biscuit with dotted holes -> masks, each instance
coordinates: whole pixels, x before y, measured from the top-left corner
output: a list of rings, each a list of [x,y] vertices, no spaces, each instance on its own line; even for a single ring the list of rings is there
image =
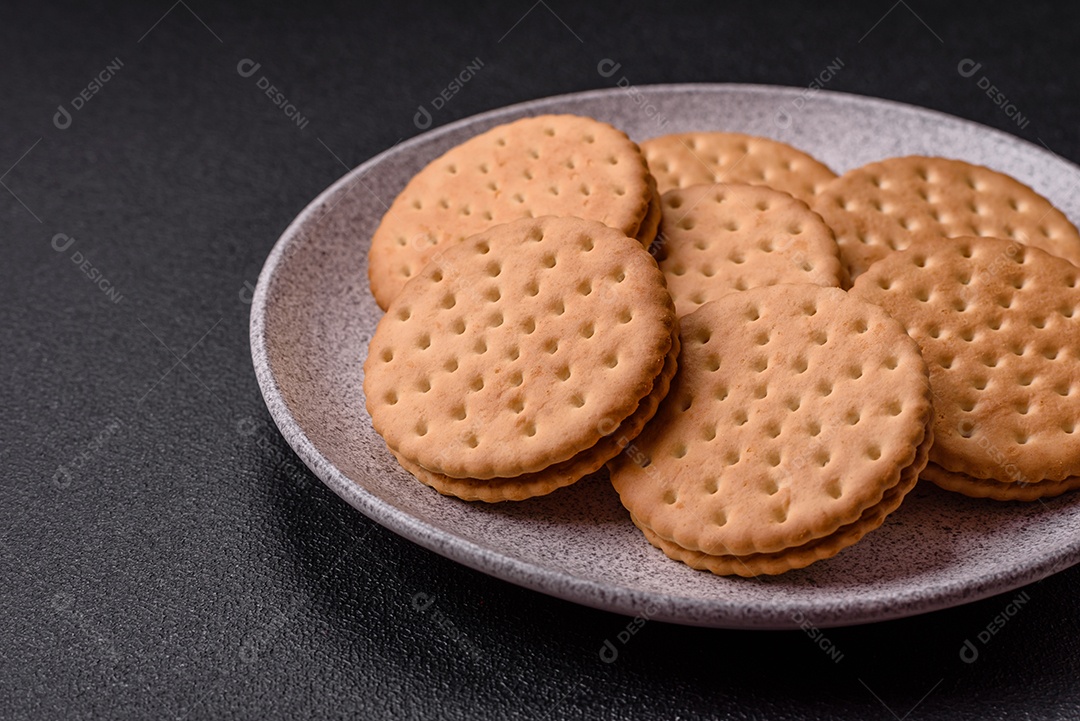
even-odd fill
[[[975,478],[965,474],[946,470],[936,464],[929,463],[921,476],[946,490],[957,492],[975,498],[988,498],[1001,501],[1030,501],[1054,497],[1080,487],[1080,476],[1071,476],[1060,481],[1018,482],[1004,483],[990,479]]]
[[[737,183],[771,187],[810,203],[819,187],[836,177],[835,173],[823,164],[804,152],[784,143],[766,138],[731,132],[688,132],[662,136],[641,142],[641,148],[662,195],[670,190],[701,184]]]
[[[1080,234],[1064,214],[1034,190],[1011,177],[988,168],[960,161],[933,157],[909,156],[883,160],[850,171],[824,186],[811,206],[834,231],[844,263],[853,281],[878,260],[919,240],[931,240],[941,237],[975,236],[1005,238],[1039,248],[1080,265]]]
[[[1019,483],[1037,489],[1042,481],[1060,482],[1080,474],[1080,436],[1075,425],[1080,414],[1080,280],[1080,268],[1036,248],[1007,240],[970,237],[919,242],[878,262],[856,281],[851,294],[877,304],[899,320],[920,346],[929,368],[937,415],[931,462],[947,471],[1006,484]]]
[[[580,217],[604,223],[634,238],[642,231],[654,193],[647,166],[637,146],[622,131],[594,119],[569,115],[544,115],[500,125],[453,148],[416,174],[391,204],[372,237],[368,260],[369,285],[380,307],[385,310],[410,277],[417,275],[432,257],[464,239],[491,226],[523,218],[551,215]]]
[[[669,191],[662,197],[663,219],[655,255],[665,276],[679,316],[692,312],[705,303],[732,292],[755,287],[785,283],[808,283],[837,288],[842,285],[842,268],[833,234],[823,220],[802,202],[785,193],[768,188],[737,184],[697,185]]]
[[[424,468],[457,478],[507,478],[542,470],[598,443],[604,432],[624,421],[651,389],[670,349],[675,321],[674,306],[655,261],[639,242],[612,228],[577,218],[546,217],[516,221],[489,229],[443,251],[402,290],[376,328],[365,364],[364,391],[373,426],[394,452]]]
[[[707,570],[718,575],[737,575],[745,577],[776,575],[805,567],[817,561],[828,559],[861,540],[866,534],[882,525],[888,515],[898,508],[906,495],[914,488],[927,461],[929,450],[932,444],[932,429],[928,423],[926,436],[917,449],[915,461],[902,471],[900,482],[886,492],[880,503],[866,510],[860,519],[841,528],[830,536],[775,553],[735,556],[689,551],[660,537],[636,519],[631,518],[650,542],[671,558],[683,562],[697,570]]]
[[[917,449],[924,442],[932,410],[926,368],[917,346],[881,308],[852,298],[841,289],[790,283],[725,295],[681,319],[679,368],[667,398],[643,433],[609,464],[613,484],[629,513],[659,537],[689,551],[736,556],[778,553],[831,536],[861,519],[901,482],[903,471],[917,462]]]
[[[505,479],[478,480],[453,478],[426,470],[397,455],[398,462],[417,479],[441,493],[468,501],[498,502],[503,501],[518,501],[547,494],[576,482],[587,475],[596,471],[617,454],[640,433],[645,424],[652,418],[659,404],[666,395],[676,370],[679,347],[678,337],[675,332],[665,364],[650,393],[642,399],[634,413],[601,439],[595,446],[579,453],[569,459],[538,472]]]

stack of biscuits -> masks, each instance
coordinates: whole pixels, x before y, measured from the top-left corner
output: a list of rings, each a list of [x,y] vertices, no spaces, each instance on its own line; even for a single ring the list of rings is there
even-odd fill
[[[1018,181],[988,168],[938,157],[891,158],[838,175],[810,155],[775,140],[728,132],[679,133],[635,144],[621,130],[587,117],[533,116],[492,128],[431,161],[397,196],[372,238],[368,269],[372,292],[384,311],[365,360],[364,393],[372,423],[402,467],[440,493],[468,501],[518,501],[553,492],[607,466],[612,485],[647,540],[672,559],[722,575],[756,576],[790,571],[833,556],[885,522],[920,478],[975,498],[1034,501],[1080,487],[1080,374],[1080,233],[1049,201]]]
[[[365,369],[365,394],[374,425],[402,466],[424,483],[445,494],[480,501],[520,500],[549,493],[598,470],[640,432],[668,391],[679,348],[674,307],[663,277],[647,250],[659,223],[659,204],[653,181],[637,146],[611,125],[575,116],[541,116],[498,127],[455,148],[416,176],[394,202],[373,238],[369,269],[373,293],[387,312],[371,342]]]

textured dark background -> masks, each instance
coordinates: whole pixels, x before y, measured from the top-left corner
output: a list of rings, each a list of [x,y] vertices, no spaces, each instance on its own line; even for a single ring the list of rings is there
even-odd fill
[[[1060,717],[1080,715],[1077,568],[1024,589],[1030,599],[969,665],[958,655],[1018,594],[909,620],[825,632],[842,657],[836,662],[807,634],[712,631],[647,622],[608,664],[598,653],[630,620],[556,600],[477,574],[399,539],[346,506],[300,465],[269,421],[251,369],[247,337],[250,287],[277,236],[303,205],[349,168],[417,131],[412,118],[465,66],[479,58],[484,67],[433,119],[436,125],[517,101],[614,84],[596,72],[599,59],[613,58],[633,83],[728,81],[806,86],[836,57],[845,64],[828,88],[916,103],[1001,128],[1080,161],[1077,11],[1027,3],[948,5],[919,0],[797,6],[793,3],[658,3],[606,12],[582,2],[525,0],[457,8],[295,2],[224,8],[201,1],[6,5],[1,16],[0,126],[0,467],[0,718],[243,718],[320,716],[464,718],[925,718]],[[59,130],[52,117],[117,58],[123,67]],[[309,121],[299,129],[255,84],[266,75]],[[987,75],[1028,119],[1021,129],[975,83]],[[73,260],[86,260],[113,290],[111,298]],[[258,75],[243,79],[235,68],[244,57],[262,63]],[[983,64],[978,76],[964,79],[956,68],[966,57]],[[432,603],[418,612],[417,593]]]

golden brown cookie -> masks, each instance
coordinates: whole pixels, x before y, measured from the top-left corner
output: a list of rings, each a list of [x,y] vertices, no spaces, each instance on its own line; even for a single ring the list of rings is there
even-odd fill
[[[605,434],[595,446],[579,453],[567,460],[537,472],[510,478],[497,478],[486,480],[460,479],[429,471],[397,455],[398,462],[419,480],[443,494],[453,496],[469,501],[497,502],[504,501],[518,501],[547,494],[576,482],[585,476],[596,471],[617,454],[640,433],[645,424],[652,418],[659,404],[667,394],[671,380],[676,371],[679,343],[676,331],[664,366],[649,394],[642,399],[634,413],[612,430],[606,427],[600,430]]]
[[[545,469],[595,445],[604,434],[627,418],[651,389],[670,349],[675,318],[673,305],[654,260],[639,242],[612,228],[577,218],[544,217],[496,226],[448,249],[405,286],[377,327],[365,365],[364,392],[374,427],[395,453],[431,471],[458,478],[508,478]]]
[[[698,570],[707,570],[718,575],[737,575],[745,577],[754,577],[762,575],[776,575],[792,570],[803,568],[817,561],[828,559],[861,540],[866,534],[882,525],[888,515],[898,508],[906,495],[914,488],[927,461],[928,453],[933,441],[931,428],[928,423],[926,436],[917,449],[915,461],[901,472],[900,482],[886,492],[880,502],[865,511],[860,519],[839,529],[829,536],[811,541],[803,545],[777,552],[736,556],[690,551],[660,537],[634,518],[635,523],[650,542],[671,558],[682,562]]]
[[[835,232],[845,266],[853,280],[891,252],[904,249],[917,240],[933,240],[940,237],[978,236],[1003,238],[1039,248],[1080,265],[1080,231],[1046,199],[1019,181],[985,167],[943,158],[910,156],[878,161],[850,171],[822,187],[811,206]]]
[[[695,310],[703,304],[734,291],[783,283],[811,283],[823,286],[840,287],[843,273],[832,232],[820,217],[802,202],[783,192],[764,187],[736,184],[699,185],[668,191],[662,198],[663,217],[658,248],[654,251],[680,316]]]
[[[435,160],[413,177],[393,202],[372,237],[368,268],[371,290],[381,308],[386,309],[407,281],[421,270],[432,257],[468,237],[495,225],[523,218],[550,215],[573,216],[601,222],[633,237],[649,234],[643,227],[653,195],[648,169],[637,146],[621,131],[594,119],[569,115],[547,115],[522,119],[496,127],[457,146]]]
[[[853,538],[845,527],[863,521],[901,481],[905,470],[919,462],[917,450],[925,442],[931,411],[926,367],[916,346],[898,323],[874,305],[854,299],[840,289],[804,284],[764,287],[724,296],[681,319],[679,372],[654,419],[629,447],[609,463],[613,484],[634,519],[658,537],[690,552],[734,556],[782,553],[828,537]]]
[[[813,200],[817,188],[836,177],[833,171],[806,153],[779,141],[739,133],[719,132],[689,132],[663,136],[644,141],[641,147],[662,195],[670,190],[694,185],[735,183],[765,186],[785,192],[808,203]]]
[[[902,323],[920,346],[929,367],[937,414],[931,462],[945,471],[1003,484],[1024,484],[1023,496],[1060,487],[1042,482],[1062,482],[1080,474],[1080,434],[1075,426],[1080,415],[1080,292],[1078,267],[1038,249],[1006,240],[970,237],[919,242],[880,261],[856,281],[851,295],[878,304]],[[938,482],[943,476],[929,471],[928,477]]]

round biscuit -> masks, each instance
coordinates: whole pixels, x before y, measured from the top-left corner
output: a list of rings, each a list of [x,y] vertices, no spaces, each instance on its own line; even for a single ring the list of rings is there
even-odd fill
[[[546,217],[516,221],[489,229],[443,251],[402,290],[376,328],[365,364],[364,390],[373,425],[394,452],[431,471],[459,478],[506,478],[539,471],[590,447],[632,413],[652,387],[670,349],[675,321],[673,305],[655,261],[638,242],[615,229],[577,218]]]
[[[1006,238],[1042,249],[1080,266],[1080,233],[1064,214],[1030,187],[1007,175],[985,167],[951,159],[907,155],[873,163],[851,170],[822,187],[811,206],[835,232],[843,261],[852,280],[868,270],[872,264],[918,240],[931,240],[941,237],[976,236]]]
[[[590,118],[568,115],[545,115],[517,120],[491,129],[460,144],[432,162],[414,176],[391,204],[373,235],[368,258],[368,272],[373,295],[384,310],[409,279],[418,274],[433,256],[485,228],[523,218],[551,215],[580,217],[605,224],[636,238],[646,217],[653,193],[648,169],[637,145],[613,126]]]
[[[577,454],[568,460],[548,467],[538,472],[510,478],[496,478],[485,480],[452,478],[446,475],[429,471],[397,455],[398,462],[417,479],[442,494],[468,501],[494,502],[523,500],[548,494],[560,488],[571,485],[587,475],[596,471],[617,454],[640,433],[644,426],[654,415],[659,404],[666,395],[676,370],[679,345],[676,332],[664,366],[651,391],[640,402],[636,410],[616,428],[599,440],[596,445]]]
[[[808,203],[812,201],[818,188],[837,176],[834,172],[810,155],[787,144],[767,138],[731,132],[687,132],[667,135],[643,141],[641,147],[661,194],[670,190],[701,184],[739,183],[768,187],[785,192]]]
[[[739,184],[720,185],[697,185],[669,191],[662,198],[663,218],[655,255],[664,274],[679,316],[686,315],[706,303],[729,293],[755,287],[785,283],[808,283],[839,288],[843,272],[833,234],[821,218],[802,202],[783,192],[761,187]]]
[[[610,463],[612,481],[627,509],[659,536],[691,551],[730,555],[775,552],[827,536],[858,519],[900,481],[901,471],[912,463],[925,433],[931,410],[926,369],[917,347],[898,323],[878,307],[849,297],[843,290],[806,284],[762,287],[726,295],[681,319],[679,371],[654,420],[628,449]]]
[[[648,541],[674,560],[678,560],[698,570],[707,570],[718,575],[736,575],[744,577],[755,577],[763,575],[776,575],[808,566],[817,561],[828,559],[858,542],[868,533],[881,526],[887,516],[898,508],[907,494],[914,488],[927,461],[929,449],[932,444],[932,431],[928,426],[926,436],[916,451],[915,461],[902,471],[900,482],[886,492],[879,503],[866,510],[858,520],[839,529],[831,535],[799,546],[773,553],[750,554],[742,556],[707,554],[700,551],[690,551],[660,537],[637,520],[633,519]]]
[[[931,461],[946,470],[1005,483],[1059,481],[1080,474],[1080,434],[1076,426],[1080,413],[1080,268],[1036,248],[1001,239],[968,237],[922,241],[882,259],[856,281],[851,294],[879,305],[901,322],[920,346],[929,368],[937,419]]]

